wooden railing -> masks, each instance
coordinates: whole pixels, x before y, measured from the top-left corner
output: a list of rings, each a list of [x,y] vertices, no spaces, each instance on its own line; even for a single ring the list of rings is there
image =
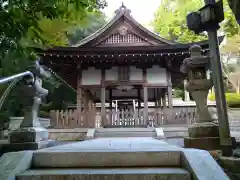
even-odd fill
[[[197,116],[196,107],[194,106],[181,106],[177,107],[170,108],[162,109],[157,109],[149,108],[148,119],[144,121],[143,110],[138,111],[128,110],[114,111],[116,110],[110,111],[110,110],[106,112],[106,118],[104,118],[104,121],[101,121],[101,116],[100,112],[98,112],[91,110],[87,112],[82,112],[79,117],[76,110],[54,110],[50,112],[51,118],[51,126],[54,128],[90,128],[101,127],[103,122],[103,126],[108,127],[127,127],[150,126],[157,126],[173,124],[190,124],[194,123]]]
[[[52,110],[50,113],[51,127],[56,128],[92,128],[96,127],[97,120],[100,116],[98,118],[98,113],[95,112],[97,111],[90,111],[81,113],[80,116],[78,114],[76,109],[72,110]]]
[[[143,116],[143,111],[124,110],[117,111],[113,110],[106,113],[106,121],[104,125],[107,126],[117,126],[115,127],[121,126],[125,127],[125,126],[129,127],[130,126],[135,126],[144,125]]]

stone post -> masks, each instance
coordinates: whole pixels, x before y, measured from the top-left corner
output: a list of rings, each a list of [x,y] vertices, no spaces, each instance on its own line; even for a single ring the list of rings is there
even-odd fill
[[[25,105],[24,114],[24,118],[20,126],[20,128],[12,132],[9,136],[10,143],[8,151],[25,150],[34,150],[47,147],[54,145],[54,141],[48,139],[48,130],[41,126],[38,116],[39,107],[42,102],[42,99],[48,94],[48,90],[42,87],[42,78],[47,78],[51,75],[44,70],[42,66],[40,66],[38,60],[34,67],[33,73],[35,77],[35,80],[33,84],[27,84],[23,89],[22,100],[21,102]]]
[[[186,85],[186,89],[192,96],[196,104],[198,115],[194,124],[190,125],[188,128],[189,137],[184,139],[185,147],[190,148],[196,148],[210,150],[220,149],[220,143],[218,125],[214,123],[212,118],[208,110],[207,101],[208,92],[212,88],[213,84],[211,79],[207,79],[206,73],[210,62],[210,57],[201,55],[201,47],[197,45],[193,45],[190,50],[191,57],[184,60],[180,70],[184,73],[188,75],[188,81]]]

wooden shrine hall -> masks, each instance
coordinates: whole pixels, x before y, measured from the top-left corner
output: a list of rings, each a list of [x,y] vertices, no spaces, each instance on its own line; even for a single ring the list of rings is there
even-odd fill
[[[162,112],[161,109],[170,109],[173,107],[172,98],[172,89],[176,87],[183,87],[184,76],[180,71],[180,67],[184,59],[189,57],[189,47],[193,44],[182,44],[164,39],[153,33],[138,23],[131,15],[131,11],[122,5],[115,13],[115,17],[108,23],[90,36],[82,40],[77,44],[71,47],[57,47],[39,52],[43,64],[50,68],[71,86],[77,90],[77,104],[75,120],[80,121],[79,126],[84,127],[95,127],[96,121],[96,113],[100,114],[100,126],[145,126],[149,124],[149,120],[150,106],[153,106],[156,112]],[[164,117],[162,113],[160,118],[153,118],[151,122],[157,125],[164,124]],[[204,54],[208,51],[208,41],[194,43],[201,45]],[[99,112],[96,106],[97,103],[99,106]]]

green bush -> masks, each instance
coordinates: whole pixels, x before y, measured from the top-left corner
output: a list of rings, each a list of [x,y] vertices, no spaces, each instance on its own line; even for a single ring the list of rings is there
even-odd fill
[[[8,115],[4,114],[5,113],[0,113],[0,131],[7,129],[10,119],[9,119]]]
[[[239,109],[240,105],[240,94],[234,93],[225,93],[226,101],[228,106],[231,107],[238,107]],[[214,101],[215,101],[215,94],[210,94],[208,97],[209,100]]]
[[[180,89],[174,89],[173,97],[174,96],[176,98],[182,98],[183,100],[184,95],[184,91]]]
[[[213,101],[215,101],[215,94],[211,93],[208,95],[208,100]]]
[[[49,113],[44,111],[39,111],[39,117],[46,118],[50,117],[49,116]]]

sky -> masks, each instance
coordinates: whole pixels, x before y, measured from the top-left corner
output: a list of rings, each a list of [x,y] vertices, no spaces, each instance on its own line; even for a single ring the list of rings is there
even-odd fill
[[[110,18],[113,17],[115,10],[119,8],[122,4],[122,1],[126,7],[131,10],[131,15],[141,24],[147,27],[151,20],[153,20],[154,13],[159,6],[161,1],[162,0],[147,0],[149,1],[141,0],[106,0],[109,6],[104,9],[104,13]]]

